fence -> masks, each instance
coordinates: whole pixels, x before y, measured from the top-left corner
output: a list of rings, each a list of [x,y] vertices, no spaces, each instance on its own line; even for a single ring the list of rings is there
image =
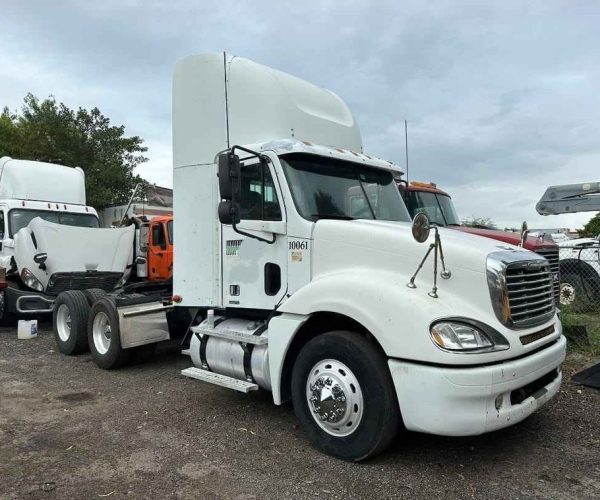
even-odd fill
[[[600,354],[600,241],[592,241],[585,243],[578,243],[571,247],[561,247],[559,255],[560,269],[560,277],[559,298],[563,324],[567,337],[571,340],[571,344],[581,349],[587,350],[595,354]]]

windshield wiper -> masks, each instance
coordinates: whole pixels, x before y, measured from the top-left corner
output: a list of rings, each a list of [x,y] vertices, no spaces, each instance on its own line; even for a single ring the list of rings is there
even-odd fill
[[[346,220],[355,220],[355,218],[350,216],[339,214],[312,214],[312,218],[313,217],[317,219],[327,219]]]

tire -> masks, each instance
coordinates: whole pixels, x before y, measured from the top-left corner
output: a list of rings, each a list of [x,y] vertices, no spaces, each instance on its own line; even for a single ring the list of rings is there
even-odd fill
[[[589,308],[592,298],[590,295],[590,285],[586,286],[584,280],[579,274],[571,273],[563,273],[560,278],[560,307],[570,308],[574,312],[586,312]]]
[[[55,302],[53,309],[53,330],[58,347],[60,352],[67,355],[72,355],[87,352],[88,346],[87,325],[90,308],[87,300],[81,291],[68,291],[60,293]]]
[[[116,306],[114,300],[109,297],[102,297],[95,302],[90,311],[87,328],[88,341],[92,358],[98,367],[109,370],[118,368],[124,366],[129,360],[130,350],[121,348],[119,321]]]
[[[107,295],[107,292],[101,289],[95,288],[91,288],[93,289],[89,289],[83,290],[83,294],[84,294],[87,300],[90,307],[99,299]]]
[[[384,450],[395,437],[401,425],[400,411],[392,379],[388,369],[387,360],[371,342],[358,333],[347,331],[333,331],[318,336],[308,342],[299,353],[292,371],[292,399],[295,412],[305,433],[315,446],[326,453],[347,461],[359,461],[371,457]],[[323,421],[316,416],[320,412],[338,419],[333,422]],[[323,396],[323,391],[329,391],[330,398],[318,406],[319,398]],[[311,402],[310,397],[316,397],[316,402]],[[344,414],[336,414],[341,408]]]
[[[131,364],[142,364],[150,360],[156,351],[157,345],[156,343],[152,343],[129,349],[130,353],[130,360]]]

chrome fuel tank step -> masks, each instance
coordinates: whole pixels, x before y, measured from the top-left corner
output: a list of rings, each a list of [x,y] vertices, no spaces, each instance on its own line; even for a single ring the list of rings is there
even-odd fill
[[[258,390],[259,386],[255,383],[245,381],[212,372],[194,367],[190,367],[181,371],[181,375],[210,383],[216,385],[235,390],[240,392],[247,393],[253,390]]]
[[[262,388],[270,390],[271,386],[268,357],[268,334],[266,322],[234,317],[218,317],[214,316],[191,328],[193,334],[190,343],[189,351],[193,363],[196,368],[235,379],[255,384]]]

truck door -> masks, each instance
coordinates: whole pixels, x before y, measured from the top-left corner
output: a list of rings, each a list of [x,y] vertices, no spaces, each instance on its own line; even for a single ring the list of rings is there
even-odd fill
[[[222,225],[222,280],[223,306],[234,307],[260,309],[274,309],[284,297],[287,289],[287,241],[285,215],[280,187],[272,170],[272,163],[259,162],[254,158],[251,164],[244,164],[241,169],[240,222],[236,228],[265,240],[274,241],[270,243],[236,232],[231,225]]]
[[[169,279],[172,274],[172,242],[168,233],[166,220],[153,221],[150,222],[150,244],[148,248],[148,276],[150,280],[160,281]]]

